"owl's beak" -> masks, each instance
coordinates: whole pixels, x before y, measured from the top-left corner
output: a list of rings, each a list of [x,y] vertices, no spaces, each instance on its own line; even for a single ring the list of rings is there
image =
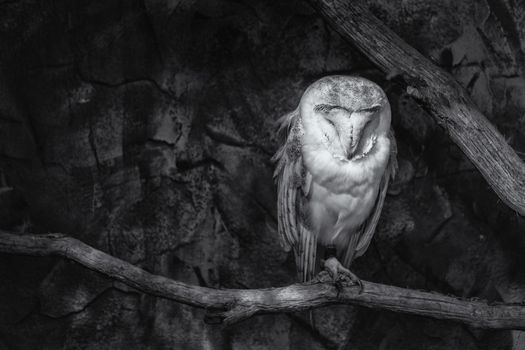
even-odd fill
[[[363,113],[356,113],[352,115],[352,124],[350,130],[350,136],[347,145],[347,159],[351,159],[362,154],[369,152],[371,147],[374,146],[370,143],[374,140],[374,132],[378,125],[379,121],[375,114]]]

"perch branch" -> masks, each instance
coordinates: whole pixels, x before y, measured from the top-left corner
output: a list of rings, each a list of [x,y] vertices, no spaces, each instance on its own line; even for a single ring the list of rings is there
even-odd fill
[[[525,216],[525,164],[507,143],[504,138],[477,108],[466,92],[451,75],[442,70],[405,42],[367,10],[361,1],[333,0],[307,0],[327,20],[332,27],[353,44],[388,76],[401,77],[407,85],[407,92],[419,102],[449,134],[452,139],[475,165],[500,198],[509,206],[520,214]]]
[[[516,329],[525,330],[525,305],[517,304],[498,304],[490,305],[484,302],[456,298],[439,294],[390,286],[363,281],[363,289],[361,293],[355,286],[337,286],[330,282],[318,282],[307,284],[295,284],[284,287],[261,289],[215,289],[191,285],[152,274],[138,267],[93,248],[73,238],[55,234],[40,235],[16,234],[0,230],[0,253],[40,256],[62,256],[147,294],[164,298],[208,310],[211,314],[228,324],[248,318],[257,313],[293,312],[333,304],[350,304],[440,319],[451,320],[464,323],[474,327],[497,329]]]

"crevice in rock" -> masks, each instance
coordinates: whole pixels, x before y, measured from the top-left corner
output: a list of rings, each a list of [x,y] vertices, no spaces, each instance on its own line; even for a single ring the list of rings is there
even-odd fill
[[[265,154],[272,157],[273,153],[268,151],[262,146],[242,140],[218,130],[206,124],[205,129],[205,133],[213,140],[220,143],[230,146],[242,148],[254,148],[259,150]]]
[[[479,72],[475,72],[467,84],[466,89],[469,93],[469,94],[471,93],[473,88],[475,84],[479,78],[480,76],[480,72],[478,71]]]
[[[453,215],[445,219],[435,227],[435,228],[431,233],[428,238],[426,242],[426,244],[433,244],[443,231],[448,223],[451,221],[454,216]]]
[[[208,157],[209,158],[204,158],[200,160],[192,162],[184,160],[179,160],[176,164],[178,171],[183,172],[191,171],[192,170],[201,167],[210,165],[218,168],[221,170],[225,170],[225,169],[224,165],[214,158]]]
[[[96,162],[96,166],[99,173],[101,170],[101,165],[97,149],[95,140],[94,127],[92,117],[90,114],[89,119],[89,126],[88,141],[92,151],[94,158]]]
[[[208,285],[205,280],[202,274],[201,269],[197,266],[193,266],[193,270],[197,278],[200,287],[208,287]]]
[[[150,138],[149,137],[146,141],[146,143],[151,143],[156,145],[170,148],[174,148],[176,142],[170,142],[166,140]]]
[[[162,87],[155,79],[147,77],[143,77],[134,79],[126,79],[116,82],[110,82],[86,77],[79,69],[76,70],[80,80],[86,83],[94,85],[102,86],[108,88],[117,88],[124,87],[128,85],[137,84],[148,84],[152,86],[160,93],[167,97],[171,100],[178,101],[179,99],[175,94],[175,93],[168,89]]]
[[[161,64],[164,65],[164,61],[160,43],[157,35],[156,32],[154,24],[152,21],[148,12],[148,9],[146,5],[146,0],[142,0],[140,4],[141,9],[144,15],[150,34],[153,39],[153,43],[155,48],[156,53]]]

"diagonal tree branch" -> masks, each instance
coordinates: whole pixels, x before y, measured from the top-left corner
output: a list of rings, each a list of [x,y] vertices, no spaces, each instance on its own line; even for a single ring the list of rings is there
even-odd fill
[[[138,267],[93,248],[73,238],[58,234],[36,235],[11,233],[0,229],[0,253],[40,256],[61,256],[74,261],[84,266],[150,295],[156,296],[208,310],[210,314],[229,324],[248,318],[257,313],[293,312],[333,304],[350,304],[434,318],[461,322],[474,327],[497,329],[516,329],[525,330],[525,305],[517,304],[498,304],[490,305],[484,302],[461,299],[440,294],[407,289],[363,281],[363,289],[361,293],[355,286],[335,285],[330,282],[315,282],[307,284],[295,284],[284,287],[263,289],[215,289],[191,285],[152,274]]]
[[[407,85],[407,92],[422,104],[423,106],[448,133],[452,139],[475,165],[500,198],[510,207],[520,214],[525,216],[525,164],[508,144],[503,137],[478,109],[465,91],[452,76],[433,64],[416,50],[406,43],[390,29],[370,13],[360,0],[307,0],[329,23],[333,28],[354,45],[376,65],[389,76],[401,77]]]

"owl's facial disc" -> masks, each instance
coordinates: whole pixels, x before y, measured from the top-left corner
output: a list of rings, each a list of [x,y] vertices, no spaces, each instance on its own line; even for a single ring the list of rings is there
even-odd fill
[[[337,141],[340,147],[338,152],[338,147],[334,147],[334,157],[348,161],[362,159],[372,151],[375,145],[377,137],[374,133],[379,125],[379,113],[381,106],[377,105],[367,108],[363,108],[353,112],[343,107],[339,106],[323,104],[315,105],[314,111],[321,118],[325,120],[324,125],[329,128],[331,132],[327,130],[325,134],[330,143]]]

